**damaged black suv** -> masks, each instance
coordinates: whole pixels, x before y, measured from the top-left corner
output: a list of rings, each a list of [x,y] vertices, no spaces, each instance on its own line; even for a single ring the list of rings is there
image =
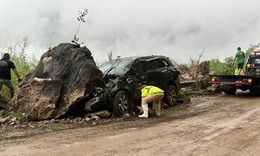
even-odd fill
[[[179,77],[180,73],[174,66],[172,62],[168,57],[162,56],[144,56],[140,57],[136,57],[120,58],[107,62],[103,64],[99,67],[103,74],[103,81],[100,86],[95,88],[93,93],[88,98],[86,101],[84,111],[89,111],[87,112],[102,110],[108,110],[117,116],[120,116],[127,112],[132,113],[141,102],[141,95],[139,87],[144,84],[157,86],[165,91],[165,96],[163,101],[170,106],[176,105],[177,98],[177,93],[180,87],[180,82]]]

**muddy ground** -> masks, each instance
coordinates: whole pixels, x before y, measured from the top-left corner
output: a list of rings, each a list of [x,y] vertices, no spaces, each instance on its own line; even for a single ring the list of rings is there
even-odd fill
[[[0,141],[0,155],[33,155],[31,156],[60,155],[83,155],[88,156],[105,155],[109,156],[114,155],[184,155],[197,155],[201,156],[216,155],[243,155],[258,156],[260,152],[260,95],[252,95],[247,92],[240,92],[233,96],[221,94],[212,95],[194,96],[189,104],[182,104],[166,109],[162,109],[162,117],[151,117],[147,119],[141,119],[137,117],[132,117],[129,121],[122,118],[111,118],[99,120],[89,120],[84,118],[52,120],[19,124],[15,122],[11,124],[1,124]]]

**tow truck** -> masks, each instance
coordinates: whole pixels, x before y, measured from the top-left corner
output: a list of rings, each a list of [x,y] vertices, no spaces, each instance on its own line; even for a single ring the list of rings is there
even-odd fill
[[[260,50],[254,50],[250,56],[249,56],[246,64],[245,71],[243,75],[209,75],[210,80],[209,81],[210,84],[216,84],[220,85],[220,88],[225,94],[234,95],[238,89],[242,89],[240,90],[245,91],[249,90],[253,93],[260,93]]]

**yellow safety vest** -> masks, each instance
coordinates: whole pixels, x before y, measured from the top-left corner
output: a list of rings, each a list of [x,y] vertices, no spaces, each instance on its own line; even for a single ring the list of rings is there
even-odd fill
[[[163,90],[155,86],[148,86],[144,87],[141,91],[141,94],[142,98],[147,96],[150,95],[162,94],[165,92]]]

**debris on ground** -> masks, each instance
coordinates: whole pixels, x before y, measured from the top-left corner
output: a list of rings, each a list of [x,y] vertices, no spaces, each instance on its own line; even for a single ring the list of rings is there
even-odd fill
[[[207,87],[207,89],[209,92],[216,93],[220,93],[221,92],[220,85],[218,84],[214,84],[212,85]]]
[[[109,111],[105,110],[104,111],[100,111],[92,113],[91,113],[86,117],[90,117],[92,120],[96,120],[108,118],[111,114]]]
[[[191,80],[195,80],[196,78],[200,78],[205,77],[209,74],[210,70],[210,61],[204,61],[200,63],[196,65],[195,65],[191,68],[187,70],[181,71],[181,80],[184,81]]]

